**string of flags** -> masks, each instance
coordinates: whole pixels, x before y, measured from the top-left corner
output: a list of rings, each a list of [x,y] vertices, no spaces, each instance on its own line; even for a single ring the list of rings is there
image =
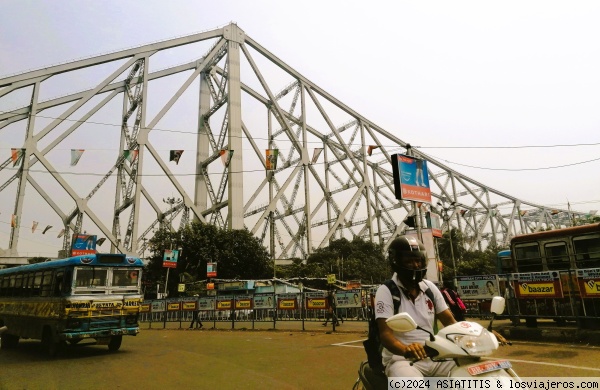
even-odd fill
[[[266,149],[265,164],[267,170],[276,170],[277,166],[277,161],[279,153],[279,149]],[[13,163],[13,167],[21,163],[25,154],[25,149],[17,148],[11,148],[11,159]],[[78,164],[86,150],[84,149],[71,149],[71,153],[70,166],[75,166]],[[233,150],[221,149],[219,152],[223,165],[227,168],[231,161],[234,152]],[[131,150],[123,150],[123,156],[128,162],[132,163],[138,158],[139,152],[137,149]],[[181,158],[184,152],[185,151],[181,149],[169,151],[169,161],[173,161],[178,165]],[[313,155],[311,163],[315,164],[323,151],[323,148],[315,148],[313,151]],[[373,150],[380,147],[375,145],[370,145],[368,148],[368,155],[371,156]]]
[[[225,168],[227,168],[230,162],[234,152],[233,150],[229,150],[221,149],[219,153],[221,157],[221,160]]]

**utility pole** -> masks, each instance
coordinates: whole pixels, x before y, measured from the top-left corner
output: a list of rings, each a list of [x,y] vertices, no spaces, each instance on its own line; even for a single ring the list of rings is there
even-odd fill
[[[443,218],[447,225],[449,240],[450,246],[451,256],[453,267],[454,278],[456,279],[457,275],[456,268],[456,263],[453,249],[452,234],[452,230],[449,216],[447,211],[454,210],[456,206],[456,202],[452,202],[449,207],[445,207],[445,203],[438,201],[436,205],[440,206],[443,213]]]

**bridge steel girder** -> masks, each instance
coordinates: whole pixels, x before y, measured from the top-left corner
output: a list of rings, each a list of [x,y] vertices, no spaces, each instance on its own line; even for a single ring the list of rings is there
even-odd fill
[[[66,235],[80,229],[104,235],[117,252],[142,254],[154,227],[169,214],[187,224],[189,211],[196,221],[230,229],[246,228],[262,239],[274,258],[307,257],[314,249],[326,246],[334,238],[359,236],[383,245],[407,228],[403,222],[410,212],[416,212],[413,203],[395,199],[391,162],[393,153],[404,153],[409,145],[401,138],[410,134],[383,129],[322,89],[259,44],[233,23],[223,28],[0,78],[0,141],[26,150],[15,175],[8,160],[0,166],[0,194],[14,195],[13,213],[21,223],[12,229],[7,246],[12,257],[25,251],[19,242],[24,224],[34,211],[38,218],[67,228]],[[413,156],[427,160],[433,201],[419,210],[440,212],[437,201],[453,206],[443,228],[455,227],[464,234],[469,249],[483,248],[493,242],[504,247],[514,235],[569,224],[574,213],[519,199],[457,172],[415,148],[410,149]],[[78,76],[80,71],[88,71],[92,86],[82,91],[68,90],[72,82],[57,83],[65,89],[55,98],[40,99],[40,90],[53,80]],[[72,147],[77,142],[93,161],[82,162],[75,176],[60,158],[59,147]],[[193,50],[195,60],[160,68],[165,56],[183,48]],[[137,170],[123,162],[122,149],[135,144],[139,149]],[[181,209],[162,212],[160,199],[171,196],[182,198]],[[266,172],[265,149],[280,149],[276,169]],[[112,157],[94,160],[94,147],[106,139]],[[129,90],[140,86],[139,107],[130,107]],[[169,161],[168,150],[185,150],[176,165]],[[22,93],[29,94],[29,101],[8,109]],[[218,156],[234,151],[224,168]],[[102,129],[79,138],[78,133],[89,130],[99,125]],[[144,71],[137,76],[135,66],[143,60]],[[94,176],[104,176],[101,181],[89,183]],[[135,124],[126,123],[131,117],[139,118]],[[113,187],[113,191],[103,192],[103,187]],[[138,110],[139,115],[130,115],[130,110]],[[120,128],[118,135],[109,130]],[[70,223],[78,215],[78,224]],[[112,205],[106,201],[114,195]]]

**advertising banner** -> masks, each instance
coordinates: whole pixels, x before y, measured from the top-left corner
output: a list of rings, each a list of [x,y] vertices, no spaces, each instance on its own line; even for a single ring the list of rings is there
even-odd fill
[[[232,299],[230,298],[217,298],[216,301],[216,309],[219,310],[231,310],[233,305]]]
[[[270,309],[274,308],[274,298],[273,294],[258,294],[253,296],[254,304],[254,308],[257,309]]]
[[[211,263],[207,263],[207,278],[212,278],[217,277],[217,263],[215,262],[209,262]]]
[[[165,310],[165,301],[163,300],[153,300],[151,306],[151,310],[153,313],[160,312],[164,312]]]
[[[391,157],[396,199],[408,200],[431,203],[431,192],[429,186],[427,161],[413,157],[400,154],[394,154]]]
[[[178,311],[181,309],[181,305],[179,300],[177,297],[177,300],[173,299],[171,299],[167,300],[167,311]]]
[[[433,237],[440,238],[444,237],[443,236],[442,230],[441,228],[440,217],[438,214],[431,212],[427,212],[426,217],[427,227],[431,229]]]
[[[328,304],[327,295],[325,292],[307,292],[305,295],[306,308],[311,310],[326,309],[328,308]]]
[[[146,313],[150,312],[151,308],[151,302],[147,301],[146,301],[142,303],[140,307],[140,312],[142,313]]]
[[[72,243],[71,256],[77,256],[96,253],[96,244],[97,236],[95,235],[78,234],[72,236]]]
[[[187,298],[182,298],[182,302],[181,303],[183,312],[184,311],[194,311],[197,309],[198,305],[198,299],[194,297],[185,297]]]
[[[600,268],[593,268],[589,269],[581,269],[577,270],[577,280],[580,288],[581,294],[583,298],[596,298],[600,297]]]
[[[235,309],[238,310],[249,310],[253,308],[252,305],[252,300],[250,296],[248,295],[242,295],[238,296],[235,296]]]
[[[357,308],[362,307],[361,289],[354,289],[352,290],[339,291],[335,293],[335,299],[337,308]]]
[[[163,260],[163,267],[170,268],[177,268],[178,254],[178,250],[166,250],[164,251]]]
[[[277,296],[277,306],[278,310],[293,310],[297,309],[297,307],[296,294],[281,294]]]
[[[203,311],[213,311],[215,308],[215,298],[213,297],[203,297],[199,299],[198,300],[198,310]]]
[[[548,271],[544,272],[520,273],[511,274],[511,278],[515,283],[515,291],[517,298],[563,298],[563,293],[562,286],[559,274],[557,271]]]
[[[463,300],[478,299],[490,299],[501,294],[499,292],[499,283],[496,275],[475,275],[473,276],[467,276],[457,277],[457,292]]]

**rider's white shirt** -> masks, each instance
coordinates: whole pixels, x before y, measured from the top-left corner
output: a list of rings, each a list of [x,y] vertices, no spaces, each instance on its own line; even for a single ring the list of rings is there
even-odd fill
[[[435,308],[437,314],[447,309],[449,309],[440,291],[431,281],[425,280],[421,281],[419,285],[421,291],[413,303],[406,295],[403,291],[402,283],[398,280],[396,272],[391,279],[399,286],[401,293],[401,297],[400,312],[405,312],[409,314],[419,326],[433,333],[434,310],[434,306],[430,299],[424,292],[428,287],[432,290],[435,301]],[[394,315],[393,299],[390,291],[385,285],[381,285],[376,292],[375,301],[375,318],[388,318]],[[394,332],[394,336],[403,343],[407,345],[415,342],[424,344],[429,335],[421,330],[415,330],[407,333]],[[384,364],[390,360],[393,354],[384,348],[382,354]]]

